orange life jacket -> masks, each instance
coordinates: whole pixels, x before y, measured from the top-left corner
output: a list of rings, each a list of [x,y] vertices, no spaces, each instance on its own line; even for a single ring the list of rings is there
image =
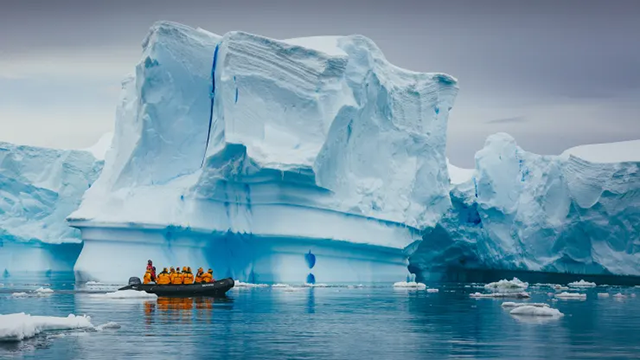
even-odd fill
[[[194,280],[194,277],[192,273],[186,272],[188,273],[184,273],[183,280],[183,284],[193,284]]]
[[[202,275],[202,282],[205,283],[211,283],[213,279],[212,275],[211,274],[207,272]]]
[[[195,277],[195,283],[202,283],[203,281],[203,272],[198,272]]]
[[[172,279],[171,278],[171,283],[175,285],[178,285],[183,283],[183,274],[181,273],[175,273]]]
[[[169,284],[171,283],[171,279],[169,274],[164,272],[157,275],[157,284],[164,285]]]
[[[151,281],[151,272],[147,271],[144,276],[143,279],[143,284],[149,284]]]

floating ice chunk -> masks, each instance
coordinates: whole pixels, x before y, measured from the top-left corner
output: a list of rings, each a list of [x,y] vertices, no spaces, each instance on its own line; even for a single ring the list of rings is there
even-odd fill
[[[615,298],[622,299],[627,297],[626,295],[619,293],[616,294],[612,296]]]
[[[597,296],[599,298],[607,298],[611,295],[608,293],[598,293]]]
[[[290,285],[286,284],[277,283],[272,285],[273,288],[286,288],[291,287]]]
[[[86,329],[93,327],[88,316],[78,316],[71,314],[67,317],[32,316],[24,313],[15,313],[17,314],[0,315],[0,342],[7,341],[20,341],[26,338],[34,337],[44,331],[53,330]]]
[[[485,289],[493,291],[498,291],[502,292],[511,291],[515,291],[517,292],[526,289],[529,285],[528,283],[520,281],[520,280],[514,277],[512,280],[508,280],[504,279],[497,282],[493,282],[488,284],[484,286]]]
[[[596,284],[596,283],[584,281],[582,278],[580,281],[574,282],[569,283],[568,286],[570,287],[589,288],[598,286]]]
[[[155,294],[151,294],[144,291],[128,290],[118,290],[118,291],[102,294],[91,294],[90,297],[97,298],[120,299],[157,299],[158,296]]]
[[[418,290],[422,290],[426,289],[426,285],[425,284],[412,281],[413,282],[407,282],[403,281],[401,282],[397,282],[393,284],[394,289],[395,288],[405,288]]]
[[[439,291],[439,289],[430,288],[426,290],[428,291],[426,292],[431,293],[438,293]]]
[[[573,293],[564,292],[554,295],[558,298],[563,299],[570,299],[583,300],[587,298],[587,295],[585,294],[577,293]]]
[[[52,294],[54,291],[52,289],[48,288],[45,288],[41,287],[35,290],[35,292],[39,294]]]
[[[109,329],[120,329],[121,327],[118,323],[114,322],[110,322],[103,324],[95,327],[95,328],[97,331],[101,331]]]
[[[88,286],[97,285],[102,285],[102,283],[97,281],[89,281],[84,284]]]
[[[564,291],[569,290],[569,287],[567,287],[560,285],[554,285],[554,289],[558,291]]]
[[[234,280],[234,288],[260,288],[267,287],[270,285],[266,284],[262,284],[246,283],[238,280]]]
[[[475,298],[516,298],[520,299],[525,298],[530,298],[530,295],[526,292],[522,292],[514,293],[516,292],[498,293],[492,293],[484,294],[478,292],[470,294],[470,297]]]
[[[510,311],[510,314],[514,315],[527,316],[542,316],[561,317],[565,315],[558,310],[553,308],[547,307],[542,307],[536,306],[526,305],[517,307]]]
[[[11,297],[28,297],[29,295],[28,293],[24,292],[15,292],[17,293],[12,293]]]
[[[545,307],[549,307],[549,305],[545,303],[523,303],[507,302],[503,302],[501,306],[505,308],[513,308],[525,306]]]
[[[304,286],[307,287],[320,287],[318,288],[333,287],[331,286],[330,285],[321,283],[317,284],[313,284],[305,283]]]

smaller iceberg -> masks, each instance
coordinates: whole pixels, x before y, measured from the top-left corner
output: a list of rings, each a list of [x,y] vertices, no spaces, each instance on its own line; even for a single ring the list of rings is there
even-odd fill
[[[598,293],[597,296],[599,298],[609,298],[610,296],[610,294],[608,293]]]
[[[485,285],[484,288],[488,290],[499,292],[506,292],[513,291],[518,292],[527,289],[529,285],[528,283],[520,281],[519,279],[514,277],[512,280],[508,280],[504,279],[497,282],[493,282]]]
[[[569,299],[584,300],[587,298],[587,294],[575,293],[561,292],[563,293],[556,294],[555,296],[556,298],[565,299]]]
[[[501,306],[504,308],[515,308],[525,306],[544,307],[549,307],[549,305],[545,303],[523,303],[507,302],[503,302]]]
[[[569,287],[580,288],[589,288],[598,286],[596,284],[596,283],[586,281],[582,279],[580,281],[572,282],[568,284]]]
[[[33,316],[23,313],[15,313],[17,314],[0,315],[0,342],[19,341],[33,337],[45,331],[80,329],[94,329],[90,321],[90,317],[86,316],[78,316],[71,314],[67,317]]]
[[[426,289],[426,285],[422,283],[412,281],[410,282],[403,281],[401,282],[397,282],[393,284],[394,289],[395,288],[404,288],[418,290],[424,290]]]

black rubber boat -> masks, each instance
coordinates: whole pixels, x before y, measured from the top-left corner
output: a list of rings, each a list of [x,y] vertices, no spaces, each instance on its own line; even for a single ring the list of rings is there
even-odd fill
[[[161,296],[211,296],[218,297],[225,296],[226,292],[234,286],[234,280],[231,278],[227,278],[215,281],[211,283],[195,284],[171,285],[142,284],[138,277],[133,277],[129,279],[129,285],[121,288],[118,290],[130,290],[143,291]]]

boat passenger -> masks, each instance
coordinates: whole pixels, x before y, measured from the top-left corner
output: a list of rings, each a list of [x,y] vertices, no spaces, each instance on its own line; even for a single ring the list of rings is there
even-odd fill
[[[166,266],[161,273],[157,275],[157,284],[162,285],[166,285],[171,283],[171,280],[170,275],[167,271],[167,270]]]
[[[208,271],[208,272],[203,274],[202,277],[202,282],[205,283],[209,283],[213,282],[213,272],[210,268]]]
[[[148,259],[146,270],[151,272],[151,277],[152,281],[156,281],[155,280],[156,275],[155,268],[153,265],[153,264],[152,260]]]
[[[151,283],[151,271],[147,269],[144,275],[143,280],[143,284],[147,284]]]
[[[177,267],[171,282],[174,285],[179,285],[183,283],[183,275],[180,271],[180,269],[181,268]]]
[[[193,284],[194,280],[194,277],[191,271],[190,267],[186,267],[186,270],[187,271],[183,272],[184,277],[183,278],[183,284]]]
[[[200,267],[197,272],[197,273],[195,277],[195,283],[198,284],[202,283],[203,269],[204,268]]]

